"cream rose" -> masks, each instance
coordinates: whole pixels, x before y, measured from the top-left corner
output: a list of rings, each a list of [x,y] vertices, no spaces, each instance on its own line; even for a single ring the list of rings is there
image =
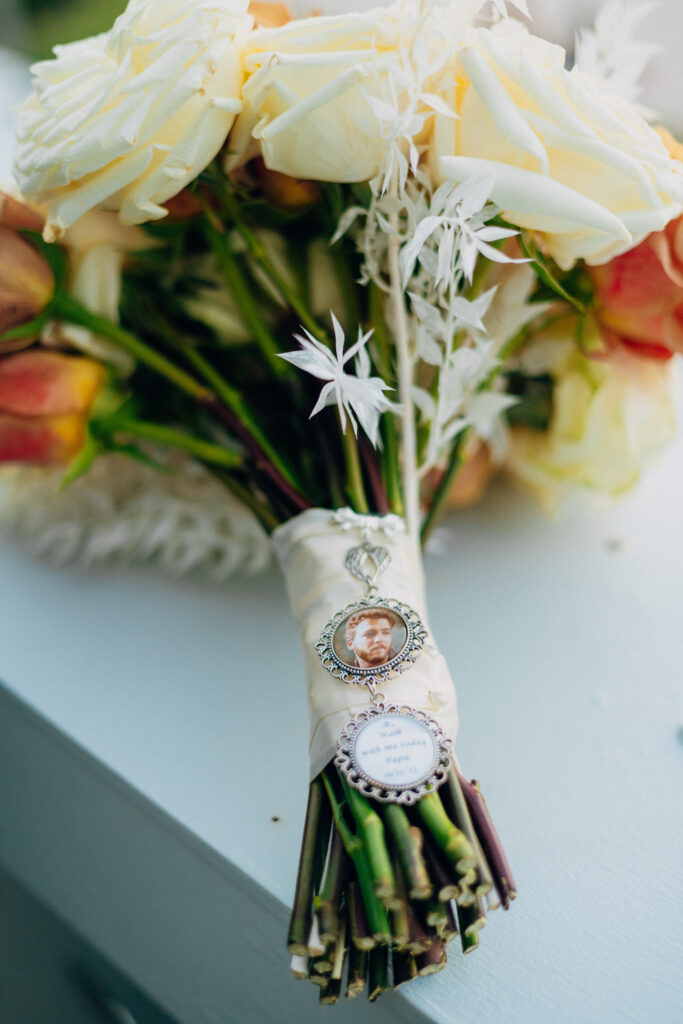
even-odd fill
[[[132,0],[108,33],[55,48],[55,59],[34,65],[34,91],[17,116],[18,144],[15,157],[16,178],[25,197],[45,203],[48,213],[46,237],[55,238],[95,206],[118,211],[123,225],[134,225],[166,216],[162,204],[179,192],[205,168],[222,146],[239,111],[242,80],[241,51],[251,25],[246,0]]]
[[[564,50],[531,35],[519,22],[503,21],[492,29],[474,29],[457,55],[443,86],[443,95],[457,114],[456,120],[437,114],[429,157],[437,183],[450,179],[457,183],[472,175],[489,177],[492,183],[491,197],[511,223],[540,233],[545,250],[565,269],[579,257],[595,265],[631,248],[651,232],[660,230],[681,211],[683,196],[683,165],[671,159],[661,138],[624,100],[599,94],[600,86],[579,72],[564,70]]]
[[[676,432],[674,391],[675,385],[673,361],[637,357],[623,348],[616,349],[605,359],[587,359],[578,349],[571,330],[539,337],[522,355],[522,367],[530,374],[550,374],[554,381],[553,411],[548,430],[544,432],[518,427],[512,430],[505,468],[534,492],[548,512],[553,512],[567,499],[581,489],[612,497],[620,495],[636,484],[648,459],[672,441]]]
[[[372,100],[389,104],[392,100],[391,82],[400,66],[399,47],[403,34],[411,29],[401,17],[400,4],[363,13],[303,19],[276,29],[254,31],[245,58],[246,81],[243,92],[244,109],[231,136],[226,167],[230,170],[259,153],[269,168],[298,178],[342,182],[368,181],[378,173],[386,148],[381,121]]]

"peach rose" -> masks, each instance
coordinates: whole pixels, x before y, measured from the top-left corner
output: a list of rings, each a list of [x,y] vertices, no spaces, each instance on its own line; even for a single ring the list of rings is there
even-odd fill
[[[623,344],[637,352],[654,357],[667,358],[674,352],[683,352],[683,218],[678,218],[661,231],[652,234],[637,247],[615,258],[605,265],[588,269],[594,284],[598,318],[609,340]]]

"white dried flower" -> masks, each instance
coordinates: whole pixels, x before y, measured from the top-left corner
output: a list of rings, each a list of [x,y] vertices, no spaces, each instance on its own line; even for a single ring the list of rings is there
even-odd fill
[[[379,443],[379,419],[381,414],[393,408],[392,404],[383,393],[391,389],[380,377],[370,377],[371,364],[366,346],[373,332],[363,333],[359,327],[357,341],[345,352],[345,332],[336,317],[331,313],[335,339],[335,353],[305,330],[303,335],[295,336],[302,350],[279,354],[284,359],[320,380],[327,381],[310,415],[314,416],[328,405],[337,405],[342,431],[346,431],[347,413],[354,433],[357,437],[357,419],[375,448]],[[355,357],[356,375],[347,373],[345,367]]]

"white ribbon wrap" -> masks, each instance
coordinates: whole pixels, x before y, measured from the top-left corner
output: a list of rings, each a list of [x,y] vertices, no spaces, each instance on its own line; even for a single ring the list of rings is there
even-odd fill
[[[309,700],[311,780],[336,755],[338,736],[351,717],[370,706],[370,695],[365,687],[347,684],[332,676],[323,666],[315,646],[329,621],[341,610],[364,596],[364,585],[350,575],[344,564],[347,550],[366,539],[389,550],[391,562],[377,583],[380,597],[398,599],[417,611],[428,631],[422,561],[402,521],[395,517],[360,517],[347,510],[310,509],[274,531],[274,545],[286,582],[290,605],[298,626],[303,648]],[[458,720],[455,688],[444,659],[436,647],[430,633],[415,663],[380,686],[388,703],[409,705],[425,712],[440,724],[448,738],[455,742]]]

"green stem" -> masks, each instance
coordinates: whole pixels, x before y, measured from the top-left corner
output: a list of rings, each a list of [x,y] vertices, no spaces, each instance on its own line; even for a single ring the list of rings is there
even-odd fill
[[[369,1001],[374,1002],[385,991],[389,989],[388,971],[389,949],[387,945],[381,945],[369,952],[368,975],[368,997]]]
[[[346,492],[352,507],[357,513],[368,514],[369,508],[364,487],[357,440],[348,422],[342,437],[344,454],[347,473]]]
[[[408,915],[408,895],[404,873],[394,850],[392,860],[396,882],[397,906],[391,911],[390,916],[392,928],[392,942],[395,947],[404,948],[410,937],[410,929]]]
[[[317,323],[302,298],[274,265],[261,241],[244,220],[238,203],[228,188],[219,180],[214,184],[223,207],[245,243],[252,258],[266,273],[289,307],[295,312],[301,323],[312,335],[322,341],[326,341],[326,333]]]
[[[139,361],[166,379],[226,423],[245,445],[257,465],[299,511],[311,506],[304,498],[291,474],[254,422],[237,392],[232,389],[213,371],[202,373],[216,389],[211,390],[173,363],[165,356],[125,329],[92,312],[67,293],[60,292],[55,295],[51,309],[53,313],[111,340],[127,351]],[[191,362],[207,371],[208,365],[195,349],[184,350]]]
[[[392,510],[396,515],[404,516],[404,504],[400,477],[398,436],[393,414],[389,413],[382,420],[382,431],[384,442],[383,474],[386,488]],[[390,350],[384,314],[382,293],[374,283],[369,285],[370,318],[374,331],[374,337],[378,360],[378,369],[385,382],[393,379]]]
[[[420,535],[423,548],[437,520],[458,473],[464,462],[463,450],[465,441],[469,433],[469,429],[465,429],[456,439],[451,450],[447,467],[438,486],[429,508],[425,516]]]
[[[264,503],[260,501],[244,486],[236,480],[228,473],[217,471],[215,474],[224,486],[241,502],[252,511],[267,533],[272,533],[282,522]]]
[[[130,354],[137,360],[164,377],[195,400],[204,403],[211,398],[211,392],[205,387],[159,352],[125,329],[113,323],[106,318],[92,312],[66,292],[57,292],[52,303],[52,312],[63,318],[88,329],[114,342]]]
[[[183,349],[186,359],[191,363],[240,422],[272,464],[290,485],[300,492],[303,490],[290,468],[270,443],[256,422],[238,390],[229,385],[225,380],[196,348],[188,346]]]
[[[260,347],[270,368],[279,379],[289,371],[286,363],[277,356],[279,346],[272,334],[258,304],[255,300],[248,282],[230,245],[230,239],[225,233],[220,231],[207,219],[204,223],[204,231],[227,286],[235,300],[249,330],[254,340]]]
[[[396,905],[396,883],[393,869],[386,845],[384,827],[380,818],[367,799],[348,783],[345,777],[340,773],[344,794],[362,839],[370,866],[376,895],[389,907]]]
[[[311,782],[296,885],[294,905],[290,921],[287,944],[290,953],[303,956],[308,954],[308,938],[312,917],[312,900],[317,841],[324,804],[324,792],[319,777]]]
[[[367,968],[367,950],[359,949],[351,942],[349,953],[349,967],[346,994],[347,998],[354,998],[362,992],[365,986],[365,980]]]
[[[449,772],[447,784],[443,789],[443,798],[447,812],[458,827],[465,833],[473,847],[477,860],[477,867],[476,894],[481,896],[490,893],[493,888],[493,882],[490,870],[475,831],[463,792],[456,773],[452,768]]]
[[[386,825],[389,830],[402,867],[408,882],[410,899],[427,899],[431,894],[433,889],[418,839],[419,830],[412,827],[404,809],[399,804],[388,803],[382,806],[382,812]]]
[[[416,810],[432,836],[450,863],[460,875],[476,867],[476,857],[470,843],[464,833],[451,822],[444,809],[440,798],[437,792],[430,792],[416,804]]]
[[[202,461],[231,470],[243,465],[243,457],[239,454],[216,444],[199,439],[161,424],[141,420],[116,418],[113,429],[114,433],[123,432],[145,440],[157,441],[168,446],[189,452]]]
[[[326,946],[338,941],[340,933],[340,924],[339,911],[346,873],[347,857],[340,834],[336,829],[332,837],[330,853],[326,872],[320,893],[316,899],[316,909],[321,939]]]
[[[355,868],[370,929],[377,942],[390,942],[391,930],[388,914],[386,909],[375,893],[372,875],[368,858],[361,838],[354,834],[345,822],[341,805],[336,796],[332,782],[325,769],[321,774],[330,803],[335,824],[342,838],[346,851],[351,858]]]

